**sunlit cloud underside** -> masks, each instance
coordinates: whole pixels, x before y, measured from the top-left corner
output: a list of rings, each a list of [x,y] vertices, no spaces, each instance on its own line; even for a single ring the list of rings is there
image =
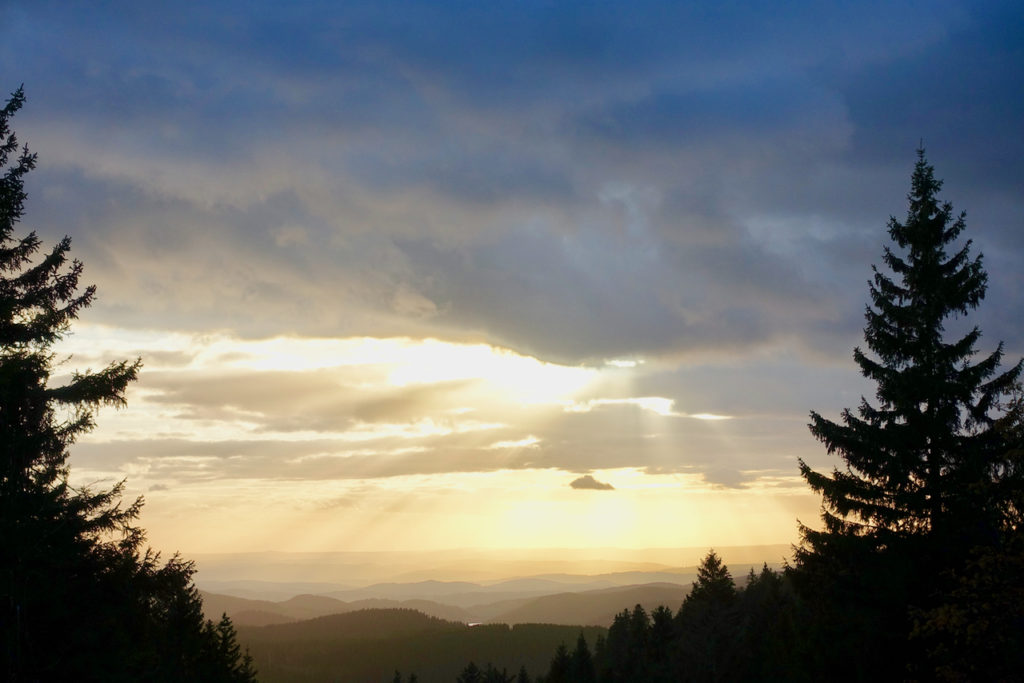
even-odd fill
[[[85,325],[60,345],[62,368],[99,367],[117,358],[142,357],[146,365],[125,410],[103,412],[98,429],[74,448],[75,482],[128,478],[130,489],[148,494],[150,532],[194,551],[223,546],[226,533],[238,549],[267,547],[278,533],[297,550],[384,545],[391,547],[586,545],[599,541],[626,546],[698,542],[713,529],[722,534],[724,515],[709,511],[734,507],[737,514],[756,504],[776,512],[758,511],[761,521],[792,514],[793,499],[803,500],[792,472],[729,470],[728,455],[753,436],[729,432],[723,425],[744,423],[733,416],[677,409],[675,398],[630,394],[647,368],[642,364],[607,364],[595,367],[558,365],[484,344],[456,344],[433,339],[383,338],[243,340],[226,335],[191,335]],[[763,521],[732,534],[738,542],[779,540],[768,529],[786,527]],[[575,490],[568,485],[582,473],[592,472],[612,486],[606,491]],[[685,521],[667,536],[654,522],[668,512]],[[248,531],[236,531],[245,519],[261,521]]]

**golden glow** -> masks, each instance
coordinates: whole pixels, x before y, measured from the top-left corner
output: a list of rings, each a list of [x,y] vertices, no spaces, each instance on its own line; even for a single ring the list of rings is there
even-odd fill
[[[599,372],[590,368],[559,365],[484,344],[459,344],[432,339],[416,340],[408,338],[350,338],[336,339],[281,337],[259,340],[244,340],[224,335],[190,335],[156,332],[127,331],[100,325],[79,325],[74,334],[60,344],[59,352],[88,360],[96,357],[96,349],[103,349],[103,356],[121,357],[137,355],[148,356],[147,351],[155,351],[157,360],[174,351],[191,357],[185,366],[191,369],[278,371],[303,371],[355,366],[385,367],[388,383],[400,387],[415,384],[431,384],[464,380],[479,380],[517,400],[528,403],[563,401],[580,392],[597,379]]]
[[[146,367],[129,392],[127,410],[103,412],[97,430],[82,440],[90,457],[71,454],[74,482],[115,481],[127,476],[131,491],[148,495],[144,523],[155,546],[186,551],[435,549],[453,547],[650,547],[791,542],[796,515],[813,522],[818,504],[801,486],[764,472],[747,477],[753,484],[736,490],[709,484],[700,472],[680,473],[680,455],[699,443],[728,469],[748,446],[727,421],[733,416],[704,412],[682,413],[671,397],[632,394],[641,361],[613,360],[598,368],[562,366],[492,346],[405,338],[306,339],[286,337],[247,341],[227,336],[129,331],[83,324],[57,350],[72,356],[67,368],[99,367],[112,360],[142,356]],[[633,467],[590,472],[615,490],[575,490],[568,485],[582,473],[558,468],[574,461],[572,438],[587,438],[596,416],[619,431],[655,470],[676,474],[652,474]]]
[[[459,345],[428,339],[406,348],[402,363],[391,372],[389,379],[393,385],[423,384],[472,379],[484,381],[496,390],[525,403],[548,403],[562,400],[579,392],[595,379],[596,371],[587,368],[562,366],[544,362],[506,350],[482,344],[472,345]]]
[[[531,448],[540,444],[540,439],[532,435],[526,436],[526,438],[514,441],[503,441],[495,442],[486,448],[493,449],[524,448]]]
[[[605,361],[605,365],[620,368],[634,368],[645,362],[643,360],[621,359],[611,359]]]
[[[616,486],[614,491],[572,490],[567,485],[572,476],[552,470],[509,471],[395,477],[385,483],[363,480],[345,482],[231,481],[183,484],[179,491],[159,491],[147,495],[146,521],[158,546],[194,552],[225,552],[274,549],[289,551],[406,549],[429,550],[462,547],[501,548],[671,547],[740,545],[796,542],[796,517],[813,522],[819,502],[796,481],[792,487],[724,490],[706,486],[697,475],[649,475],[635,469],[598,471],[595,476]]]
[[[661,397],[636,397],[632,398],[625,398],[609,399],[605,398],[591,399],[584,401],[572,401],[563,403],[566,412],[576,412],[585,413],[602,406],[629,405],[634,405],[644,410],[663,416],[679,415],[673,411],[674,400]]]

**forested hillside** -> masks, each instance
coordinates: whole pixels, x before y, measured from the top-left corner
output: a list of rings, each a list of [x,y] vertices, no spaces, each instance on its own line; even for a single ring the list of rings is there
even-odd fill
[[[291,622],[335,614],[370,609],[411,609],[433,617],[466,623],[476,621],[471,614],[458,607],[425,600],[406,600],[366,599],[348,602],[321,595],[301,595],[282,601],[255,600],[201,591],[204,613],[210,619],[226,613],[236,625],[257,626]]]
[[[574,644],[582,632],[592,646],[607,630],[602,628],[537,624],[521,624],[510,627],[502,624],[472,626],[435,619],[411,610],[363,610],[294,623],[262,627],[238,627],[238,638],[250,648],[261,680],[267,683],[285,683],[305,681],[391,681],[395,670],[408,674],[415,673],[421,683],[450,683],[471,660],[515,673],[524,667],[529,672],[546,672],[552,652],[562,643]]]

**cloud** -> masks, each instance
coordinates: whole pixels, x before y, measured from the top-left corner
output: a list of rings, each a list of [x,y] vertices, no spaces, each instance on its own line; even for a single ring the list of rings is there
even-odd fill
[[[411,402],[401,398],[400,405],[375,404],[372,421],[355,418],[361,404],[371,405],[378,389],[311,383],[304,391],[301,372],[292,377],[285,373],[254,373],[245,380],[199,379],[194,387],[178,392],[170,403],[154,387],[171,385],[166,382],[141,387],[138,395],[130,398],[130,410],[113,416],[134,421],[119,429],[117,420],[102,420],[105,429],[73,447],[74,462],[88,471],[177,482],[228,479],[325,480],[377,479],[408,475],[538,469],[572,472],[629,468],[660,474],[694,474],[721,486],[742,487],[758,475],[748,474],[754,470],[782,475],[794,472],[794,455],[814,463],[819,455],[799,413],[726,420],[686,419],[670,412],[642,409],[649,399],[581,399],[599,408],[584,412],[567,410],[565,403],[521,404],[495,396],[484,388],[467,396],[469,407],[446,410],[445,405],[466,405],[459,401],[444,403],[444,386],[438,387],[441,403],[420,399],[435,392],[433,386],[413,387]]]
[[[101,432],[75,449],[92,468],[165,474],[168,480],[215,477],[321,479],[538,468],[572,472],[626,468],[700,476],[722,486],[742,487],[764,472],[788,472],[820,450],[803,425],[810,408],[834,415],[870,394],[849,358],[860,339],[869,265],[880,261],[886,218],[903,213],[914,148],[922,135],[956,208],[969,211],[968,235],[987,256],[991,285],[978,320],[991,344],[1005,339],[1009,363],[1024,349],[1021,214],[1021,55],[1016,3],[845,6],[642,2],[624,15],[612,4],[509,3],[485,9],[444,2],[414,7],[362,2],[310,9],[279,3],[253,14],[219,1],[144,12],[128,2],[83,10],[52,1],[0,9],[0,66],[27,83],[28,102],[13,124],[39,156],[39,168],[29,175],[25,223],[49,242],[68,232],[99,297],[85,318],[132,330],[176,331],[189,338],[222,333],[235,340],[373,337],[482,342],[573,368],[617,357],[648,361],[571,400],[591,413],[566,413],[563,405],[529,405],[474,378],[390,386],[380,366],[253,370],[221,357],[211,368],[188,344],[108,347],[106,340],[75,353],[86,364],[142,355],[147,364],[129,408],[154,421]],[[664,399],[678,415],[735,415],[729,421],[682,420],[638,405],[643,396]]]
[[[899,7],[786,8],[679,7],[645,2],[626,23],[613,8],[590,6],[583,21],[576,11],[524,3],[481,12],[450,3],[398,12],[366,4],[306,12],[277,6],[264,18],[215,3],[163,12],[157,23],[132,10],[79,13],[56,4],[9,10],[0,60],[28,82],[29,106],[18,116],[19,131],[41,155],[27,217],[69,232],[101,293],[93,314],[109,321],[266,335],[284,328],[300,334],[399,334],[486,339],[547,358],[578,362],[627,354],[670,355],[720,349],[743,354],[786,343],[829,354],[838,349],[835,312],[857,304],[867,258],[876,258],[886,216],[901,209],[909,150],[922,134],[955,172],[968,159],[966,208],[1004,218],[1019,215],[1020,158],[1005,141],[1014,139],[1017,41],[994,30],[1013,6],[998,3],[970,14],[953,2],[924,11]],[[895,118],[875,105],[906,97],[918,105],[916,117]],[[998,170],[981,189],[969,179],[993,159],[983,150],[999,150]],[[1021,245],[1003,219],[989,239]],[[972,108],[934,106],[968,89]],[[970,143],[947,138],[952,129],[970,132]],[[48,39],[61,49],[28,48]],[[118,36],[98,44],[94,34]]]
[[[593,478],[593,475],[584,475],[572,481],[569,485],[574,489],[605,490],[614,490],[614,487],[610,484],[601,482]]]
[[[288,337],[252,341],[224,335],[202,336],[148,332],[124,333],[101,326],[86,325],[66,343],[76,359],[90,349],[103,348],[103,360],[117,359],[123,350],[148,358],[151,347],[189,361],[144,372],[129,394],[129,410],[101,416],[101,429],[74,447],[75,461],[90,471],[112,477],[127,474],[161,482],[210,481],[221,479],[338,480],[379,479],[403,476],[538,469],[569,472],[625,468],[659,474],[695,475],[719,486],[744,487],[765,473],[791,474],[796,455],[812,463],[817,453],[802,418],[811,407],[831,415],[854,402],[858,394],[836,390],[858,374],[852,365],[843,372],[820,366],[813,396],[791,379],[803,369],[799,363],[761,368],[760,360],[708,362],[681,369],[661,362],[587,369],[547,364],[498,348],[406,339],[307,339]]]

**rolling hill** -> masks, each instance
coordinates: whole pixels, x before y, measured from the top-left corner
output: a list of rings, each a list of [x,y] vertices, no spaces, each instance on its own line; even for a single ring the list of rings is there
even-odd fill
[[[616,614],[637,604],[641,605],[649,612],[660,605],[668,606],[673,612],[677,610],[691,587],[675,584],[649,584],[640,586],[622,587],[577,593],[563,593],[536,598],[525,602],[513,601],[520,604],[508,604],[510,609],[499,612],[486,621],[511,624],[530,623],[543,623],[567,625],[610,626]],[[491,608],[500,606],[491,604]]]
[[[259,626],[287,623],[330,615],[346,613],[368,609],[411,609],[430,616],[452,621],[467,623],[478,620],[470,613],[457,607],[426,600],[408,600],[366,599],[348,602],[321,595],[300,595],[280,602],[255,600],[201,591],[205,618],[216,620],[225,612],[236,625]]]
[[[260,680],[266,683],[283,683],[325,681],[390,683],[396,669],[407,675],[415,671],[421,683],[450,683],[471,660],[483,665],[489,662],[514,674],[523,665],[532,676],[546,672],[555,649],[562,643],[572,646],[582,631],[592,649],[598,635],[607,632],[604,628],[537,624],[522,624],[511,627],[501,624],[474,626],[433,618],[408,609],[362,610],[291,623],[259,627],[242,625],[238,629],[238,640],[253,656]]]

